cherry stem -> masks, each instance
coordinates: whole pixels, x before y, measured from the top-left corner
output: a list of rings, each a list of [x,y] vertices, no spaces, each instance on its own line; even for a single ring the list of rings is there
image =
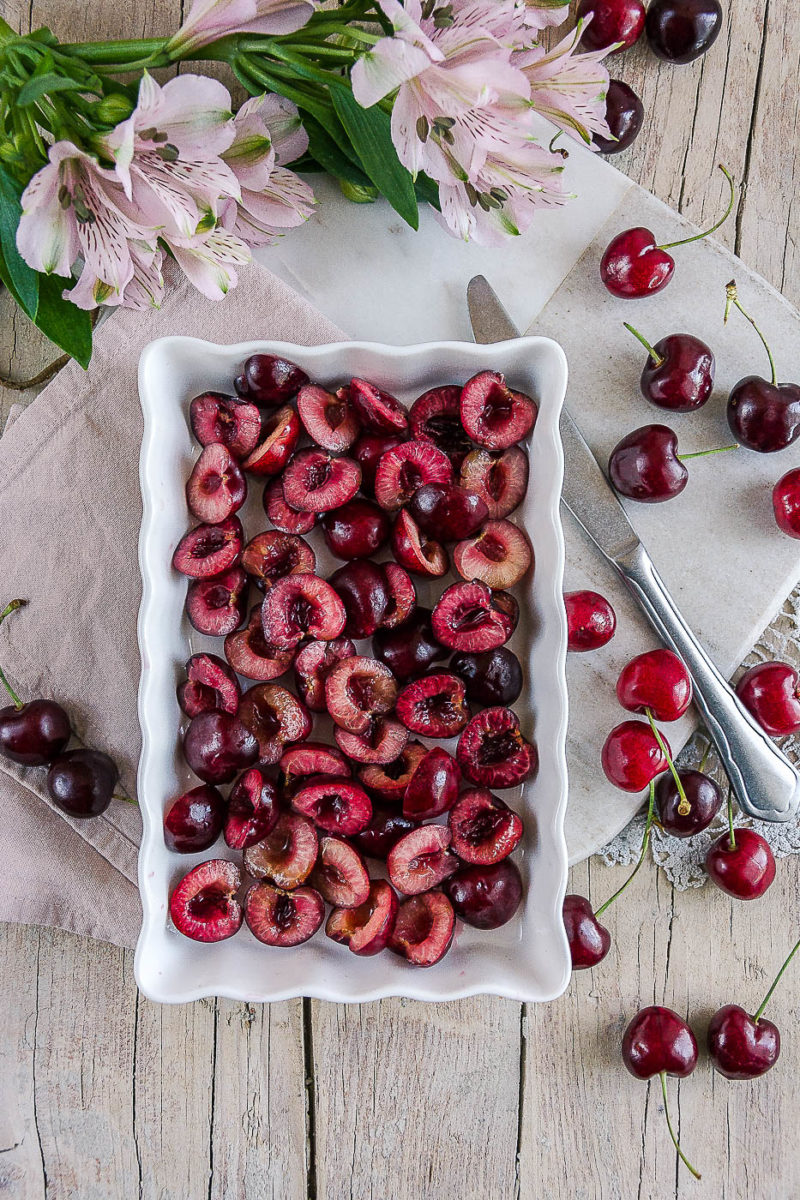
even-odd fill
[[[675,456],[681,461],[692,459],[705,456],[738,449],[739,443],[685,454]]]
[[[123,793],[116,793],[112,793],[112,798],[119,801],[133,804],[138,806],[138,802],[136,798],[133,798]]]
[[[782,977],[800,946],[800,938],[795,944],[783,963],[761,1004],[753,1017],[754,1024],[757,1024]]]
[[[706,766],[711,752],[713,743],[709,740],[707,743],[698,767],[699,772],[704,772]]]
[[[627,888],[634,878],[643,864],[650,841],[651,831],[654,820],[655,798],[655,786],[652,780],[650,786],[648,809],[640,854],[635,867],[618,890],[596,910],[595,916],[599,917],[604,911],[610,907]]]
[[[733,820],[732,789],[729,785],[727,799],[727,807],[729,831],[729,842],[730,850],[734,851],[736,847],[735,833]]]
[[[718,164],[719,169],[723,172],[730,188],[730,195],[728,205],[722,217],[713,225],[705,231],[684,239],[661,245],[657,249],[666,250],[691,243],[705,238],[717,231],[728,218],[732,212],[735,200],[735,184],[728,170],[724,165]]]
[[[656,367],[662,366],[665,359],[656,352],[654,348],[637,329],[627,322],[623,322],[624,327],[637,338],[642,345],[646,348]]]
[[[691,811],[691,806],[668,748],[655,724],[652,712],[649,708],[646,710],[651,729],[662,753],[666,759],[678,791],[679,796],[678,815],[687,816]]]
[[[743,307],[738,298],[738,292],[735,280],[731,280],[726,286],[726,303],[723,323],[727,324],[730,313],[731,307],[735,307],[740,312],[756,331],[766,351],[769,360],[771,371],[771,382],[773,386],[777,385],[776,365],[769,345],[763,333],[755,321]]]
[[[665,1114],[667,1125],[671,1139],[680,1159],[695,1178],[701,1180],[701,1175],[691,1163],[683,1152],[673,1129],[669,1112],[666,1083],[666,1071],[661,1071],[660,1078]]]
[[[23,709],[24,705],[9,683],[1,667],[0,670],[0,681],[6,689],[14,704],[17,710]],[[0,625],[8,615],[27,604],[27,601],[22,599],[13,599],[0,614]]]

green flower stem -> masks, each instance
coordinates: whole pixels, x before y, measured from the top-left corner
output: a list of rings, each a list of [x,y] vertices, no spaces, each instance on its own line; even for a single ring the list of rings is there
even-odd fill
[[[743,307],[739,301],[736,282],[732,280],[726,286],[726,303],[723,323],[727,324],[731,307],[735,307],[753,327],[758,335],[767,353],[771,370],[771,383],[776,386],[777,380],[776,365],[769,345],[763,333],[755,321]]]
[[[666,1072],[662,1071],[660,1075],[661,1086],[666,1120],[671,1139],[680,1159],[695,1178],[700,1180],[701,1176],[688,1159],[682,1150],[673,1129],[670,1117],[668,1103],[666,1083]]]
[[[15,706],[19,711],[24,705],[9,683],[1,667],[0,670],[0,681],[8,692]],[[4,621],[7,616],[25,605],[27,601],[20,599],[13,599],[0,614],[0,625]]]
[[[677,788],[679,796],[678,814],[682,816],[688,815],[691,810],[691,806],[668,748],[655,724],[652,711],[647,708],[647,716],[652,731],[662,753],[666,759]]]
[[[722,217],[708,229],[693,236],[658,246],[659,250],[667,250],[691,243],[705,238],[716,232],[729,217],[733,209],[736,193],[734,181],[725,166],[718,164],[719,168],[723,173],[729,185],[730,193],[728,205]]]
[[[139,60],[148,60],[164,50],[169,39],[165,38],[154,38],[150,39],[127,40],[104,42],[78,42],[61,44],[58,49],[67,55],[74,56],[94,65],[109,65],[118,66],[120,70],[132,68]]]
[[[652,826],[654,822],[655,796],[655,784],[651,781],[650,785],[648,809],[640,854],[636,864],[629,876],[617,891],[596,910],[595,914],[597,918],[616,901],[620,895],[624,892],[638,872],[642,865],[650,842]]]
[[[753,1018],[754,1023],[757,1024],[782,977],[800,947],[800,940],[798,940],[784,961],[779,971]]]

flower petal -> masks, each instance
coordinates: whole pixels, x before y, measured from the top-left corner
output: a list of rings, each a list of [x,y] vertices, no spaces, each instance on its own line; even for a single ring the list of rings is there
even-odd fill
[[[78,252],[74,214],[71,208],[64,208],[59,201],[60,173],[58,165],[50,162],[39,170],[31,179],[21,196],[22,212],[16,234],[17,249],[24,260],[35,270],[68,277]]]
[[[360,57],[353,66],[351,76],[353,95],[362,107],[369,108],[405,82],[413,78],[431,66],[431,58],[425,50],[397,37],[381,39],[373,49]]]

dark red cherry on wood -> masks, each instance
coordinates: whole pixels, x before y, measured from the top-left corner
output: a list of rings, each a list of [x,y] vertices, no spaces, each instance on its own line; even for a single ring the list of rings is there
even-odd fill
[[[609,474],[613,485],[620,494],[643,503],[660,503],[674,498],[684,490],[688,481],[688,470],[679,459],[677,437],[669,427],[657,423],[638,428],[621,440],[611,453],[609,460]]]
[[[647,12],[646,25],[646,34],[650,47],[658,57],[677,64],[689,63],[707,52],[716,39],[722,27],[723,19],[722,8],[719,0],[652,0]]]
[[[721,808],[723,797],[720,789],[713,779],[704,773],[696,770],[684,770],[679,772],[679,777],[691,810],[684,815],[679,810],[684,803],[671,773],[664,773],[656,783],[655,794],[659,818],[664,831],[674,837],[687,838],[701,832],[709,826]]]
[[[779,1058],[781,1041],[779,1031],[776,1025],[762,1016],[757,1020],[737,1004],[728,1004],[719,1009],[712,1017],[708,1030],[708,1051],[716,1070],[728,1079],[745,1080],[757,1078],[771,1069]]]
[[[660,1006],[650,1006],[641,1010],[631,1021],[625,1031],[622,1044],[622,1058],[629,1072],[642,1081],[663,1073],[676,1077],[683,1078],[691,1074],[697,1063],[698,1049],[695,1037],[687,1022],[671,1009]]]
[[[579,895],[573,894],[565,896],[563,906],[563,919],[571,956],[573,970],[585,969],[594,967],[606,957],[611,945],[611,937],[607,929],[600,924],[588,899]]]
[[[706,856],[706,869],[710,878],[722,890],[737,899],[748,900],[757,899],[767,891],[775,876],[775,860],[769,845],[761,835],[748,828],[740,828],[734,830],[735,838],[733,847],[727,832],[711,845]]]
[[[581,39],[582,47],[587,50],[603,50],[616,45],[615,54],[632,46],[637,41],[644,29],[646,13],[642,0],[581,0],[576,13],[576,18],[586,20],[591,14],[591,21],[585,29]]]
[[[603,255],[600,268],[601,278],[607,289],[616,297],[622,299],[636,299],[656,294],[668,285],[674,272],[675,262],[667,250],[659,247],[651,231],[643,227],[636,227],[624,231],[613,238]]]
[[[794,468],[785,474],[775,485],[772,496],[773,508],[776,522],[781,530],[791,537],[800,539],[800,468]]]
[[[594,135],[593,142],[600,152],[607,155],[622,152],[632,144],[640,132],[644,117],[644,107],[640,98],[627,83],[616,79],[611,79],[606,95],[606,121],[612,137],[607,138],[599,134]]]
[[[643,370],[640,383],[642,393],[649,402],[660,408],[683,413],[695,411],[707,402],[713,390],[715,369],[714,354],[704,342],[690,334],[670,334],[651,346],[633,326],[626,323],[625,327],[648,349],[648,357]]]
[[[788,736],[800,732],[800,678],[796,669],[786,662],[771,661],[755,665],[747,670],[736,686],[737,695],[748,710],[765,731],[772,737]]]

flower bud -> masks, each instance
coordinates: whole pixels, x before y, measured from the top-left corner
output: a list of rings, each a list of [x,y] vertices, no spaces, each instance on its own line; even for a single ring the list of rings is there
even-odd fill
[[[343,179],[339,179],[339,186],[344,196],[351,202],[361,204],[374,202],[379,193],[377,187],[357,185]]]
[[[104,97],[93,106],[94,113],[100,122],[112,126],[127,119],[132,113],[134,109],[134,104],[126,95],[119,93],[114,93]]]

